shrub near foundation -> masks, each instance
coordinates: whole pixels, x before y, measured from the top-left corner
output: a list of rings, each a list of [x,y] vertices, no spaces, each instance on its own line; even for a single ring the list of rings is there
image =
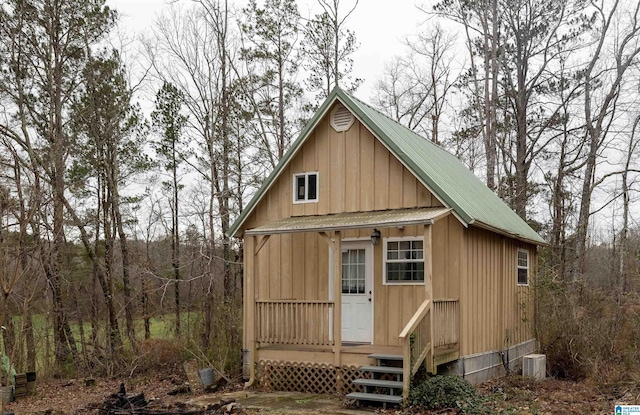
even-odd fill
[[[469,382],[458,376],[448,376],[443,375],[432,377],[413,387],[410,393],[409,402],[411,405],[427,409],[455,409],[467,414],[482,414],[487,413],[483,399]]]

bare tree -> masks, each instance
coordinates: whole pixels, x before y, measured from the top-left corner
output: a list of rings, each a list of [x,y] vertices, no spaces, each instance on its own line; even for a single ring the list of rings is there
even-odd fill
[[[573,278],[578,280],[585,270],[585,254],[591,210],[591,201],[594,190],[603,180],[596,178],[596,169],[611,128],[614,124],[619,108],[619,102],[628,78],[629,70],[637,64],[637,59],[640,52],[640,3],[623,5],[619,0],[612,2],[601,2],[591,1],[591,7],[595,10],[592,34],[593,38],[593,46],[590,51],[591,58],[586,64],[583,71],[584,87],[584,118],[586,129],[587,152],[580,195],[580,204],[575,239],[575,255]]]
[[[471,94],[470,111],[471,126],[467,128],[471,135],[479,134],[484,144],[486,169],[485,177],[487,186],[493,190],[497,190],[498,150],[498,109],[501,98],[499,88],[499,81],[498,77],[500,65],[498,59],[498,51],[501,47],[499,34],[501,25],[498,7],[498,0],[483,0],[475,1],[453,0],[440,2],[434,6],[434,11],[437,15],[461,24],[465,38],[465,44],[469,59],[469,71],[462,79],[468,83]],[[427,13],[433,12],[422,8]]]
[[[305,27],[305,36],[302,42],[301,53],[304,68],[309,72],[307,83],[309,90],[316,93],[317,105],[330,93],[333,88],[342,84],[341,87],[351,92],[355,91],[362,81],[357,78],[352,80],[351,75],[353,63],[351,56],[358,48],[355,33],[347,28],[346,21],[355,10],[358,4],[358,0],[354,4],[345,14],[341,13],[340,0],[316,0],[324,11],[308,21]]]
[[[0,84],[11,88],[2,90],[9,95],[15,110],[15,116],[21,120],[18,132],[6,127],[3,134],[15,141],[26,152],[33,170],[41,169],[42,174],[51,188],[53,209],[50,245],[41,238],[46,235],[35,233],[41,247],[42,262],[53,298],[53,308],[56,360],[59,365],[66,362],[76,350],[75,343],[68,321],[62,291],[65,257],[65,199],[67,158],[71,151],[71,143],[66,128],[69,102],[79,83],[79,77],[85,57],[83,51],[86,38],[92,44],[100,39],[111,26],[113,21],[113,14],[101,0],[87,1],[7,1],[0,11],[0,20],[4,21],[0,40],[4,53],[10,63],[8,71],[2,71],[3,79]]]
[[[445,109],[448,104],[448,94],[453,87],[457,77],[452,73],[454,38],[446,34],[440,25],[435,25],[430,31],[419,34],[416,39],[408,39],[407,44],[411,51],[402,57],[398,57],[386,65],[384,75],[376,84],[376,95],[373,100],[375,105],[399,122],[431,139],[435,143],[440,144],[440,126]]]
[[[241,56],[247,67],[248,75],[239,81],[253,110],[256,135],[265,148],[266,157],[270,164],[272,170],[288,148],[296,131],[294,111],[303,94],[302,88],[296,79],[299,67],[297,54],[300,16],[295,0],[267,0],[261,9],[255,0],[251,0],[243,12],[247,18],[241,25],[242,32],[246,39]]]

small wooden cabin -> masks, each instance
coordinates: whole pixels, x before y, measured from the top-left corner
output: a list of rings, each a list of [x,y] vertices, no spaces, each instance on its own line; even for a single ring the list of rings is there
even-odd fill
[[[408,393],[409,378],[424,363],[429,373],[456,373],[476,383],[504,373],[505,369],[517,367],[524,355],[535,351],[533,289],[530,282],[536,274],[537,246],[545,242],[453,155],[336,87],[230,229],[230,233],[244,240],[244,362],[249,385],[255,382],[276,390],[300,390],[321,393],[343,393],[384,389],[397,400]]]

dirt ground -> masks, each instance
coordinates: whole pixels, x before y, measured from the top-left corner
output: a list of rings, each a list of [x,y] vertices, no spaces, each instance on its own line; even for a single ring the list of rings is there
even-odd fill
[[[495,380],[479,385],[478,389],[487,399],[490,413],[507,414],[614,414],[614,404],[640,404],[640,389],[637,384],[623,384],[609,385],[592,382],[572,382],[553,379],[537,382],[516,377]],[[367,412],[389,414],[455,414],[455,411],[424,412],[407,409],[356,408],[338,397],[333,397],[302,394],[276,394],[257,391],[248,392],[227,390],[222,393],[208,394],[181,393],[173,396],[167,394],[184,385],[184,377],[170,374],[158,374],[124,382],[128,393],[143,393],[151,406],[165,409],[168,413],[172,413],[170,408],[185,408],[185,404],[205,406],[220,399],[224,395],[233,396],[246,413],[295,414],[313,413],[318,414],[361,414]],[[118,391],[122,379],[97,379],[94,385],[87,385],[84,380],[51,380],[38,381],[36,395],[23,397],[4,408],[18,415],[28,414],[61,415],[98,413],[94,408],[99,408],[108,396]]]
[[[37,380],[35,395],[20,397],[13,402],[6,405],[5,410],[13,411],[16,415],[29,414],[40,414],[55,415],[83,413],[90,407],[100,406],[108,396],[119,391],[122,379],[96,379],[94,384],[86,383],[85,379],[55,379]],[[185,400],[185,395],[170,396],[166,393],[176,389],[179,385],[183,385],[185,381],[179,376],[162,374],[131,380],[124,380],[125,385],[127,393],[144,393],[147,400],[153,403],[162,403],[168,405]]]

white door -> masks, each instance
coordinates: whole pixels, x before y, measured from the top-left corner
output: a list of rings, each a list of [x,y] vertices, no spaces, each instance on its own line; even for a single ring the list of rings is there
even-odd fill
[[[346,241],[342,245],[342,342],[372,343],[373,313],[373,273],[372,246],[370,241],[360,241],[354,242]]]

